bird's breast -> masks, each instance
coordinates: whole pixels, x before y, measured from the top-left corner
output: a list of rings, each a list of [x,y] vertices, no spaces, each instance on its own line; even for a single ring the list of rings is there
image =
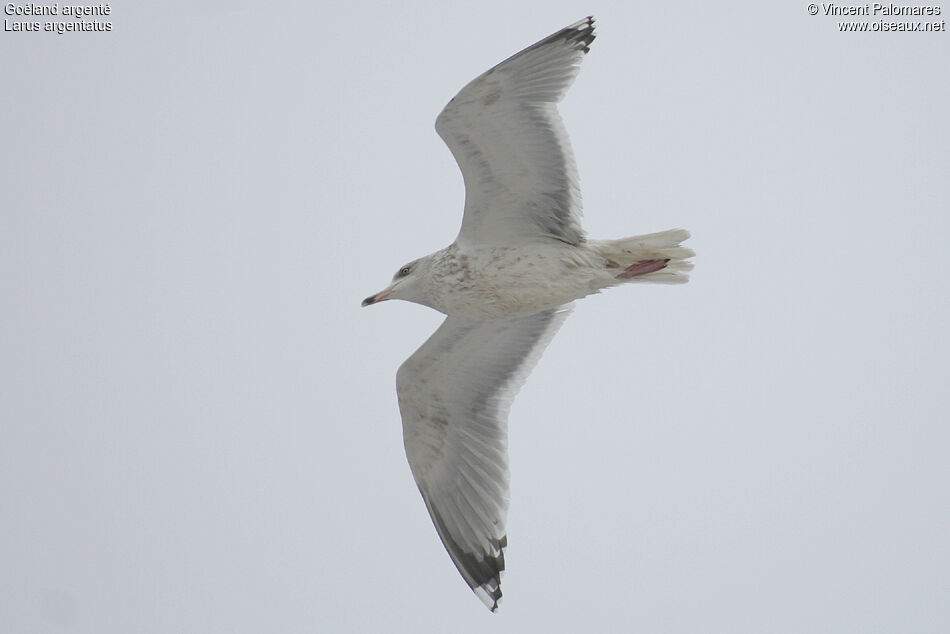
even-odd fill
[[[433,287],[434,308],[446,314],[480,320],[490,320],[531,313],[559,306],[590,293],[591,269],[586,257],[577,248],[566,245],[562,247],[496,247],[464,250],[456,249],[435,265],[433,272]]]

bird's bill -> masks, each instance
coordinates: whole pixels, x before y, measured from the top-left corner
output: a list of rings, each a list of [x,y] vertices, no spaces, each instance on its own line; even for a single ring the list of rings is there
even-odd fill
[[[363,300],[360,306],[364,307],[383,301],[389,298],[390,295],[393,291],[394,286],[390,286],[384,290]]]

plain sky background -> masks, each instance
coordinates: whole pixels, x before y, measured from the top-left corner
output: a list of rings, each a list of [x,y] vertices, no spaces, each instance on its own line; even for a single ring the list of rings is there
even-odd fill
[[[408,632],[933,633],[950,631],[950,336],[949,33],[838,33],[835,18],[808,15],[805,2],[544,2],[415,3],[113,2],[112,33],[0,33],[2,146],[0,153],[0,632],[9,633]],[[690,229],[697,267],[688,286],[626,286],[580,302],[516,400],[509,419],[512,491],[504,603],[493,616],[465,586],[437,538],[405,461],[394,387],[396,368],[442,321],[436,312],[400,301],[360,310],[360,299],[384,287],[398,265],[447,245],[457,233],[463,200],[462,177],[432,126],[437,113],[464,83],[516,51],[587,14],[596,15],[599,35],[561,111],[573,139],[584,190],[586,228],[594,238],[614,238],[678,227]]]

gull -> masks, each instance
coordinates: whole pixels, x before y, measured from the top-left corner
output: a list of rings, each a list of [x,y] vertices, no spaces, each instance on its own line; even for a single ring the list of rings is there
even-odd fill
[[[433,308],[448,316],[434,334],[398,369],[396,383],[406,453],[412,474],[442,543],[467,584],[492,612],[498,608],[507,539],[506,518],[509,501],[507,419],[513,397],[572,308],[572,301],[616,285],[634,282],[678,283],[687,281],[693,251],[680,245],[690,234],[681,229],[606,241],[588,239],[580,224],[581,202],[577,172],[570,143],[556,107],[572,84],[595,36],[593,17],[587,17],[554,33],[495,66],[469,83],[446,105],[436,120],[436,131],[447,144],[462,171],[466,194],[461,230],[452,245],[400,267],[388,287],[362,301],[364,307],[397,298]]]

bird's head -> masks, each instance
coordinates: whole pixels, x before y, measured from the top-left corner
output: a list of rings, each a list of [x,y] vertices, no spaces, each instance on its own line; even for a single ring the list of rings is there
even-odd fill
[[[385,289],[363,300],[361,305],[365,307],[389,299],[400,299],[421,304],[427,305],[428,283],[430,277],[431,257],[427,256],[411,262],[400,267],[393,276],[392,283]]]

